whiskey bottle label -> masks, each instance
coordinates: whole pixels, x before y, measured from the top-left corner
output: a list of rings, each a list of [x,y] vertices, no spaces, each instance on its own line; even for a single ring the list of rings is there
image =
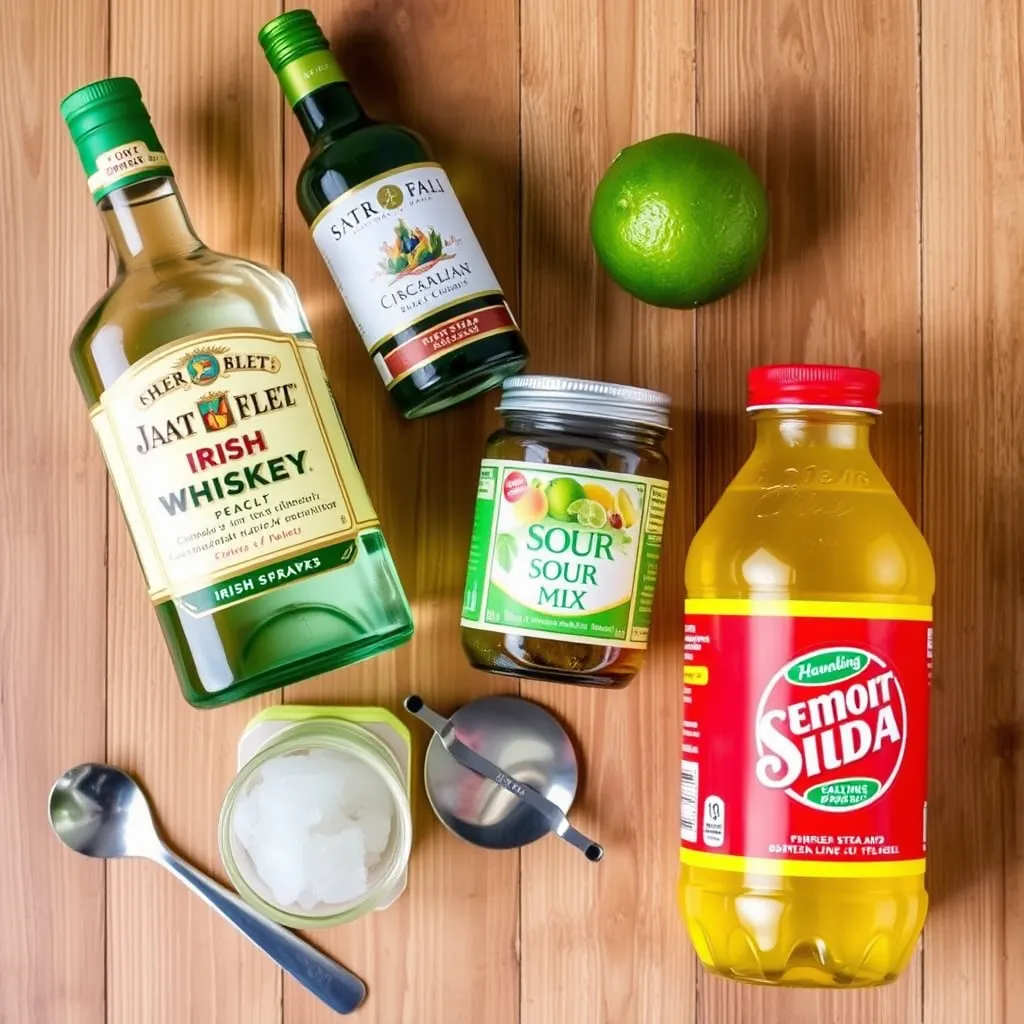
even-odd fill
[[[518,330],[501,290],[445,172],[434,163],[400,167],[349,190],[323,210],[312,226],[312,236],[384,381],[389,388],[414,371],[455,350],[497,333]]]
[[[326,381],[318,350],[310,339],[253,331],[226,331],[192,336],[167,346],[134,364],[103,395],[90,414],[155,603],[172,599],[192,615],[203,615],[352,562],[357,554],[357,535],[378,525]]]

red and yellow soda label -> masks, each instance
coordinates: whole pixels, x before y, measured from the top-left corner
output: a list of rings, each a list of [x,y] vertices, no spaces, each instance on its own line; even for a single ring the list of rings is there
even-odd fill
[[[694,600],[686,602],[681,751],[681,860],[694,866],[780,875],[843,877],[883,877],[924,872],[927,769],[927,742],[932,638],[931,607],[795,601]]]

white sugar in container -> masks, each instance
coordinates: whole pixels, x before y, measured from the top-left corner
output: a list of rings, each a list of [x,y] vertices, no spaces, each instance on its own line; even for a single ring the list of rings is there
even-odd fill
[[[239,744],[239,771],[225,797],[220,818],[220,852],[226,871],[241,896],[268,917],[292,928],[312,928],[339,925],[390,905],[405,890],[412,835],[409,789],[409,733],[399,720],[382,708],[303,707],[287,705],[268,708],[250,722]]]

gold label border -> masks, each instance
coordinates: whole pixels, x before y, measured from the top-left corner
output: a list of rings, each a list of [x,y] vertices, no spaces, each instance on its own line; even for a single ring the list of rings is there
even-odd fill
[[[163,586],[147,589],[152,603],[161,603],[218,583],[264,564],[301,554],[301,549],[308,550],[356,537],[365,530],[379,527],[379,518],[361,521],[356,518],[337,458],[326,432],[318,403],[314,400],[308,373],[299,349],[313,350],[319,359],[319,351],[313,339],[257,328],[229,328],[195,333],[162,346],[134,363],[108,386],[87,412],[91,421],[102,414],[111,425],[114,421],[107,397],[115,387],[119,391],[160,362],[199,343],[212,344],[219,342],[252,340],[290,345],[295,350],[296,362],[317,423],[344,506],[344,513],[353,524],[350,530],[321,536],[305,544],[276,550],[272,558],[254,559],[228,567],[213,575],[172,583],[163,550],[153,532],[133,475],[129,469],[119,432],[111,429],[110,433],[124,466],[124,478],[131,488],[141,527],[145,529],[151,549],[158,559]],[[126,518],[130,535],[137,524]],[[115,478],[111,477],[111,482],[117,491]]]

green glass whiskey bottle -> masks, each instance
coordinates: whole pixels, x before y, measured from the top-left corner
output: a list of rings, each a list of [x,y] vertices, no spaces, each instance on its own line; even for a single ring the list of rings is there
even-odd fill
[[[297,180],[297,203],[361,336],[396,406],[407,419],[431,415],[498,385],[525,365],[529,354],[497,280],[443,169],[431,158],[422,140],[408,129],[370,119],[356,99],[311,11],[297,9],[274,18],[260,29],[259,40],[311,147]]]
[[[406,641],[414,631],[410,610],[344,431],[298,296],[290,280],[276,270],[209,250],[194,233],[137,85],[130,77],[93,82],[67,96],[61,106],[117,260],[116,278],[82,323],[71,347],[71,358],[185,696],[196,707],[223,704],[366,658]]]

